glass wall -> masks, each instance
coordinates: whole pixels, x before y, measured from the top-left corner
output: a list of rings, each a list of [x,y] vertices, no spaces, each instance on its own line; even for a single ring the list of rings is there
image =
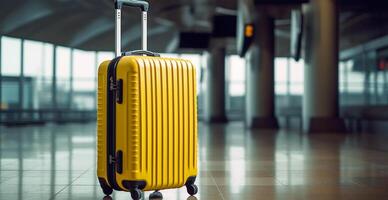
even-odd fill
[[[0,122],[6,123],[32,122],[50,120],[64,120],[62,116],[67,116],[67,120],[75,116],[82,117],[87,116],[92,119],[95,118],[96,92],[96,76],[98,63],[104,60],[113,58],[113,52],[91,52],[72,49],[67,47],[57,46],[47,43],[3,36],[1,36],[1,47],[0,100],[0,110],[1,108]],[[56,94],[55,98],[52,94]]]
[[[61,46],[57,46],[47,43],[3,36],[1,38],[1,71],[0,75],[1,79],[0,92],[0,123],[8,123],[52,121],[79,121],[86,118],[95,119],[97,74],[98,65],[102,62],[114,58],[114,52],[104,52],[84,51]],[[201,77],[201,70],[204,66],[201,54],[163,54],[163,56],[188,59],[192,61],[197,68],[197,80],[199,85]],[[198,95],[201,95],[201,88],[198,84]],[[200,101],[198,107],[202,107]]]
[[[226,77],[226,97],[227,95],[226,103],[226,107],[229,119],[241,119],[245,108],[245,95],[246,91],[245,87],[246,75],[246,70],[245,59],[244,59],[237,55],[230,55],[226,57],[226,71],[225,69]]]
[[[388,104],[388,70],[384,67],[380,68],[378,63],[376,61],[372,62],[367,60],[362,54],[358,58],[352,59],[345,61],[340,62],[339,66],[340,84],[340,100],[341,105],[345,106],[366,105],[383,105]]]
[[[297,63],[294,59],[285,57],[279,57],[275,59],[275,84],[276,106],[277,114],[283,115],[289,109],[296,110],[301,109],[302,105],[302,95],[304,91],[304,61],[300,59]]]
[[[21,45],[21,41],[17,39],[8,37],[1,37],[1,56],[3,59],[1,59],[1,70],[2,74],[1,89],[2,87],[1,94],[1,108],[8,109],[15,109],[21,107],[20,96],[20,81],[19,77],[21,74],[21,63],[20,61],[21,53],[20,49]],[[9,58],[5,60],[4,58]]]
[[[72,64],[72,52],[70,48],[65,47],[57,46],[55,50],[56,56],[55,70],[56,82],[56,108],[60,108],[65,109],[70,107],[71,98],[71,88],[72,84],[71,80]]]
[[[94,113],[96,109],[96,86],[98,65],[105,60],[111,60],[114,56],[114,52],[102,52],[84,51],[61,46],[55,46],[48,43],[1,36],[1,68],[0,107],[2,111],[1,120],[14,120],[21,119],[25,116],[42,119],[42,113],[53,112],[67,113],[84,111]],[[376,61],[376,53],[363,53],[356,57],[339,63],[339,80],[340,102],[341,106],[383,105],[388,103],[388,67]],[[275,82],[276,108],[278,114],[286,108],[293,108],[302,109],[302,97],[304,90],[304,61],[295,62],[292,58],[278,57],[275,61]],[[226,60],[226,106],[229,117],[242,119],[245,107],[246,64],[244,59],[236,55],[227,55]],[[162,54],[163,57],[183,58],[191,60],[197,69],[197,84],[199,116],[203,113],[202,91],[203,83],[202,72],[207,66],[205,56],[198,54]],[[24,114],[14,114],[20,111]]]
[[[97,63],[97,55],[93,52],[89,52],[78,50],[74,50],[73,64],[74,66],[73,74],[74,78],[73,85],[74,83],[74,93],[72,98],[73,102],[73,108],[78,109],[87,109],[91,110],[96,109],[96,83],[97,67],[100,63]]]

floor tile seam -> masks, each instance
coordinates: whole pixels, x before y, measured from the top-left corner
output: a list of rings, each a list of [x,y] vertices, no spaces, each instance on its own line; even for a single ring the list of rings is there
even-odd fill
[[[225,199],[216,181],[212,173],[210,172],[209,172],[212,179],[218,191],[220,196],[221,196],[222,200],[226,200]]]
[[[69,184],[68,184],[63,188],[59,191],[55,193],[51,198],[50,196],[50,200],[55,199],[55,197],[70,186],[78,179],[83,175],[87,173],[90,169],[90,168],[86,170],[85,169],[83,173],[82,173],[77,177]]]

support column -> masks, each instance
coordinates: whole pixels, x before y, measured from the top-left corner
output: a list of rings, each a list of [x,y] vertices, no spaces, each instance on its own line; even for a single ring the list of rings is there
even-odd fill
[[[58,108],[57,105],[57,84],[56,80],[57,80],[56,76],[57,66],[56,67],[57,61],[57,50],[56,52],[57,47],[55,44],[53,47],[53,60],[52,67],[53,65],[52,78],[52,107],[54,110]]]
[[[0,35],[0,123],[2,120],[1,110],[3,109],[2,89],[2,86],[3,88],[2,83],[2,35]]]
[[[303,129],[307,132],[346,132],[345,123],[339,116],[339,78],[338,74],[339,50],[338,46],[339,42],[338,37],[339,32],[337,0],[313,0],[308,4],[303,6],[303,10],[306,14],[305,23],[305,59],[305,77],[303,103]]]
[[[98,79],[97,75],[99,73],[95,70],[99,69],[95,67],[93,73],[95,74],[94,79],[94,88],[98,88]],[[96,50],[94,53],[95,57],[94,62],[94,66],[99,66],[100,62],[99,64],[98,57],[98,53]],[[94,109],[97,110],[97,102],[98,96],[97,98],[97,93],[95,93],[94,104]]]
[[[205,121],[212,123],[224,123],[228,121],[226,116],[225,101],[226,96],[225,93],[225,62],[226,50],[224,46],[223,47],[224,41],[214,40],[212,43],[208,56],[208,60],[206,78],[206,84],[205,107],[204,111],[205,117]]]
[[[251,128],[268,129],[278,129],[278,122],[275,116],[275,92],[274,87],[275,83],[274,78],[274,64],[275,52],[274,29],[274,19],[266,14],[262,13],[257,16],[255,24],[257,32],[253,43],[246,55],[247,70],[247,79],[246,110],[246,125]]]
[[[74,89],[74,57],[74,50],[75,49],[71,48],[70,57],[70,78],[69,76],[70,85],[68,99],[68,105],[67,107],[70,111],[72,108],[73,103]]]
[[[383,73],[382,71],[384,79],[383,94],[386,94],[385,95],[385,96],[383,95],[383,96],[386,101],[381,102],[384,104],[388,103],[388,70],[386,69],[384,69]]]
[[[24,39],[21,39],[20,48],[20,67],[19,84],[19,109],[23,109],[25,108],[24,103],[24,91],[25,87],[24,74]],[[21,117],[22,117],[22,114],[18,115]]]

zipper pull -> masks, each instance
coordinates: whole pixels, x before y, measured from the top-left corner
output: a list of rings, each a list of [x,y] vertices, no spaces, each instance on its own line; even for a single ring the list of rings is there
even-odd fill
[[[110,155],[109,156],[109,164],[117,163],[116,162],[116,158],[114,156]]]
[[[110,82],[109,87],[110,85],[110,90],[113,91],[117,90],[117,86],[116,81],[112,78],[114,77],[110,77]]]

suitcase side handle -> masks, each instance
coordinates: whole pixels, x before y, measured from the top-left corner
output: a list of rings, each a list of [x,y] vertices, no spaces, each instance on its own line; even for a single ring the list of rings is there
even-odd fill
[[[136,51],[123,52],[122,55],[124,56],[139,55],[143,55],[155,57],[160,57],[160,54],[154,52],[141,50],[134,50]]]
[[[148,2],[140,0],[115,0],[115,9],[116,13],[115,28],[115,35],[116,33],[115,42],[115,49],[116,57],[120,56],[121,54],[121,12],[122,6],[138,7],[141,8],[142,12],[141,16],[142,20],[142,50],[146,51],[147,49],[147,14],[149,7],[149,6]]]

